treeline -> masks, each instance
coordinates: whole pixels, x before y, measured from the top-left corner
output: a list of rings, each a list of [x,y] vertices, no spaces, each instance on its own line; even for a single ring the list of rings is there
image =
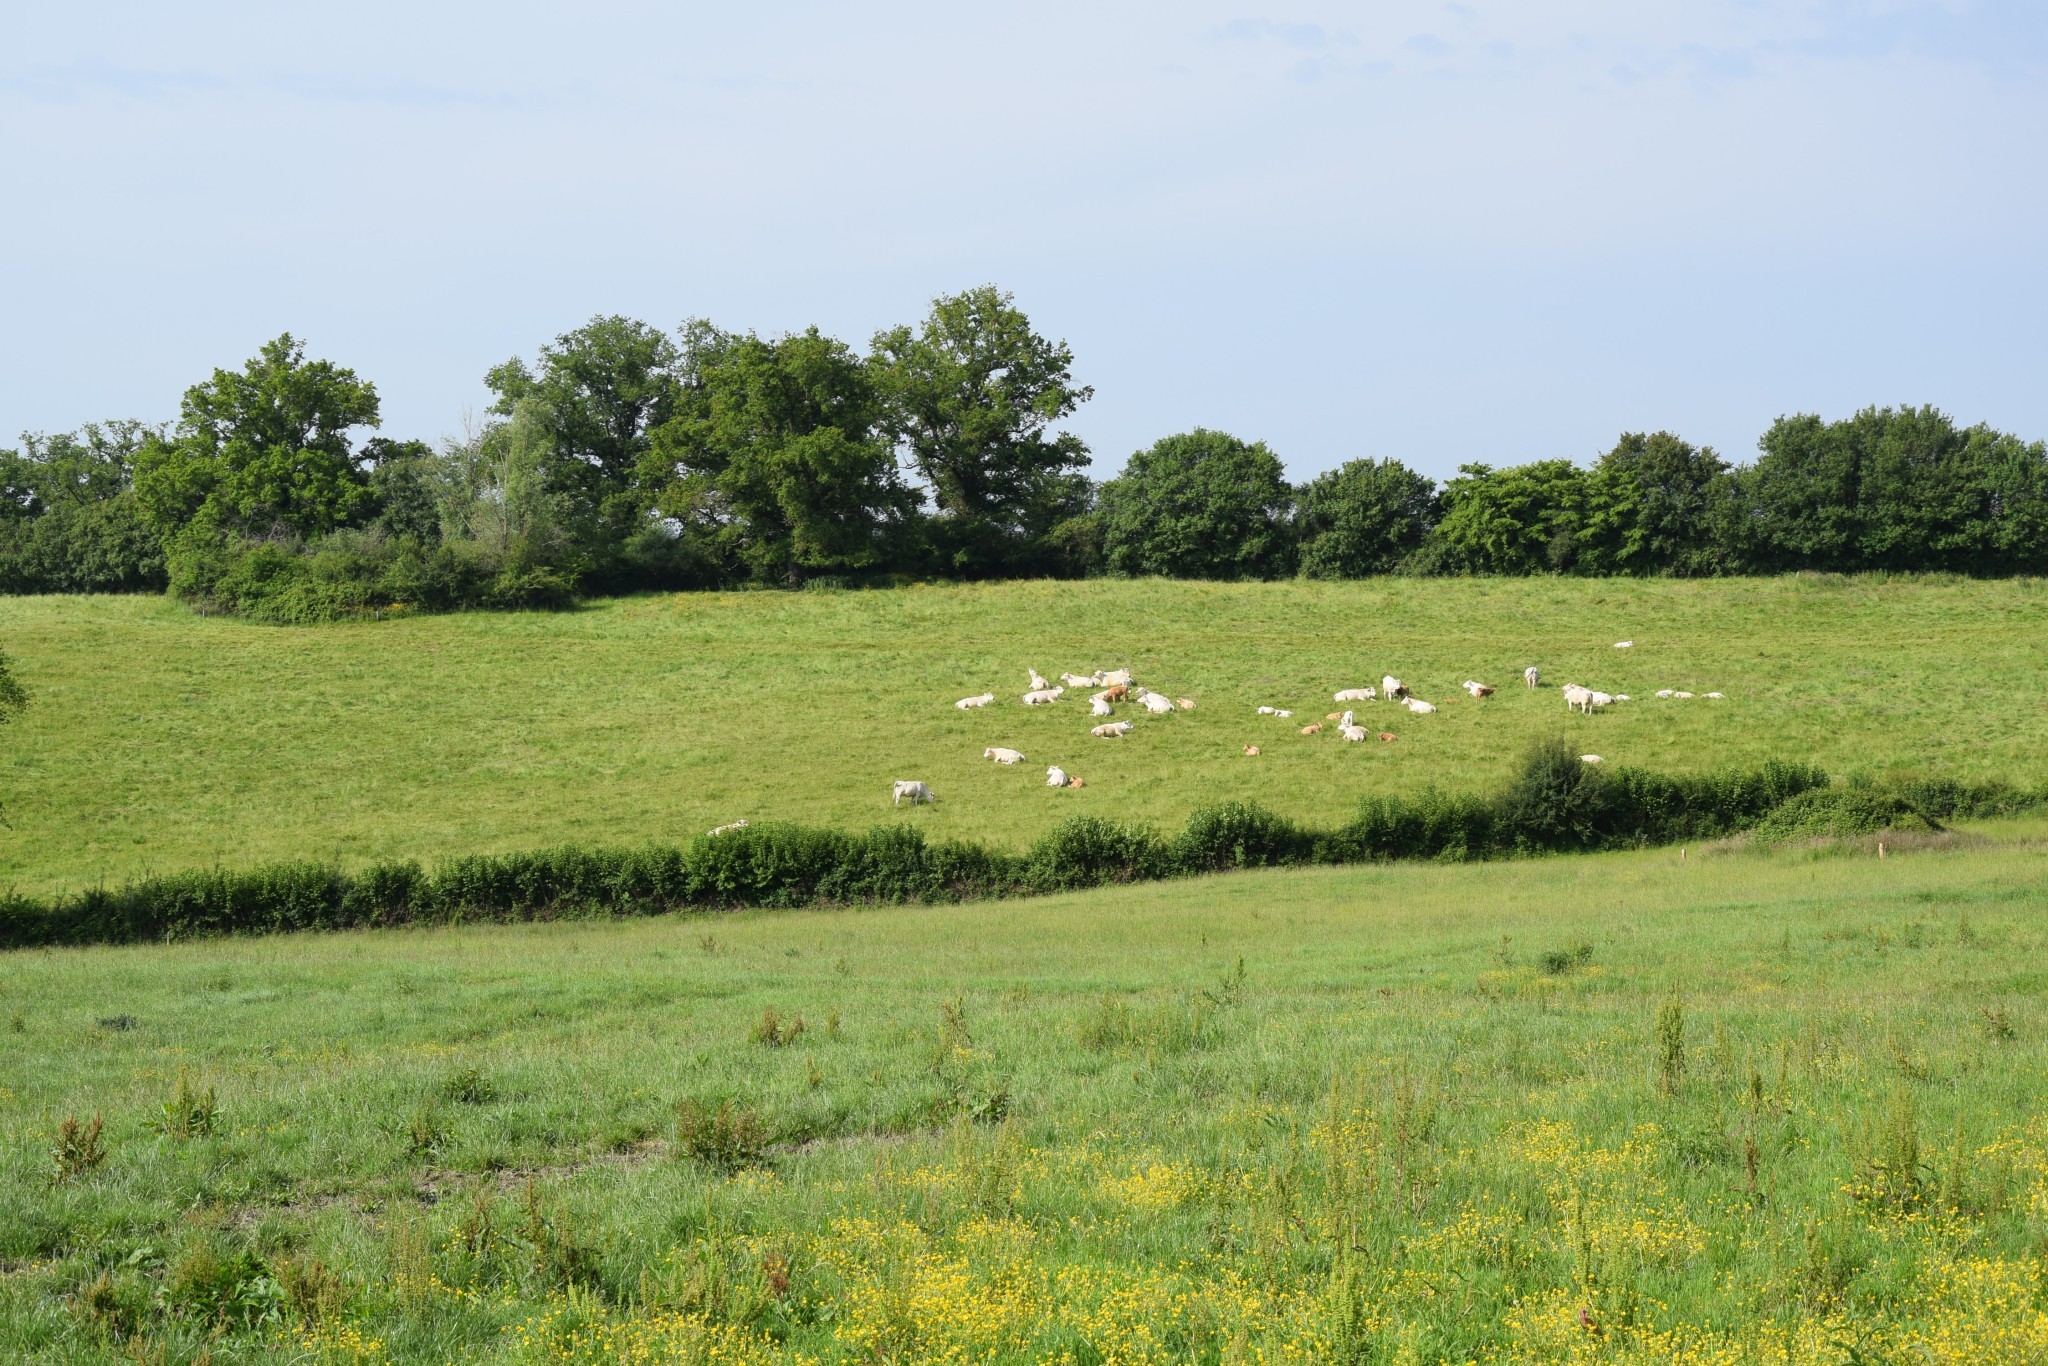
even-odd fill
[[[438,444],[380,436],[376,387],[283,335],[237,371],[221,370],[187,390],[175,423],[105,422],[0,451],[0,592],[170,591],[200,607],[280,621],[314,621],[400,609],[563,606],[580,596],[655,589],[1111,574],[1224,579],[1466,573],[1683,575],[1884,570],[2001,574],[2048,572],[2048,449],[1984,427],[1961,428],[1933,408],[1872,408],[1844,421],[1783,417],[1762,437],[1756,462],[1738,467],[1669,433],[1625,435],[1589,468],[1558,459],[1500,469],[1473,463],[1442,487],[1394,460],[1357,460],[1294,487],[1265,445],[1202,429],[1161,439],[1102,484],[1087,477],[1088,448],[1058,425],[1092,395],[1074,380],[1070,348],[1040,336],[1006,293],[988,286],[937,300],[924,322],[878,333],[864,353],[812,329],[769,339],[689,321],[674,335],[624,317],[600,318],[486,374],[494,402],[479,424]]]

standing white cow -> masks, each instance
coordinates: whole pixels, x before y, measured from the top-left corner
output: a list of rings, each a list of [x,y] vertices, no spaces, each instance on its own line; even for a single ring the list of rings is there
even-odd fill
[[[1541,674],[1538,668],[1532,665],[1526,668],[1523,675],[1526,687],[1533,690],[1539,686]]]
[[[900,805],[904,798],[908,797],[914,804],[935,802],[935,795],[925,782],[912,780],[896,780],[893,786],[893,805]]]
[[[1381,693],[1386,700],[1397,700],[1406,695],[1407,691],[1406,685],[1397,678],[1391,675],[1387,675],[1382,678]]]

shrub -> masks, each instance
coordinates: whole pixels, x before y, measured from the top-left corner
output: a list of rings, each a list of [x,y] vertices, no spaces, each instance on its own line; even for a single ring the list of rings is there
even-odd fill
[[[758,1164],[765,1158],[768,1145],[767,1127],[757,1110],[724,1099],[715,1108],[692,1098],[678,1103],[678,1152],[723,1170],[734,1170]]]
[[[1167,854],[1174,868],[1182,872],[1197,873],[1233,868],[1274,866],[1307,861],[1313,852],[1313,838],[1288,821],[1254,804],[1233,802],[1196,811],[1182,833],[1172,843]]]
[[[1172,864],[1167,850],[1148,828],[1129,827],[1095,817],[1078,816],[1067,819],[1037,843],[1026,856],[1025,882],[1032,891],[1053,891],[1135,881],[1163,876]]]

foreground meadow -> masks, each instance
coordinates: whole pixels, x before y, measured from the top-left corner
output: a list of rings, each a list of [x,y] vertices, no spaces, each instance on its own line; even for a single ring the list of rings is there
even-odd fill
[[[2048,1361],[2048,1013],[2048,824],[1818,849],[1713,848],[1506,862],[1254,873],[1008,903],[356,933],[0,956],[0,1357],[46,1361],[1358,1361],[1703,1362]]]
[[[475,614],[296,630],[199,617],[161,598],[52,598],[0,600],[0,639],[37,701],[0,743],[0,885],[38,895],[157,872],[307,858],[345,863],[530,849],[544,844],[674,842],[733,819],[779,819],[854,831],[885,821],[1020,848],[1072,813],[1178,828],[1195,807],[1241,798],[1319,826],[1343,821],[1367,793],[1494,789],[1534,736],[1563,732],[1578,751],[1670,773],[1797,759],[1842,775],[2041,781],[2048,712],[2033,702],[2048,666],[2048,589],[2038,580],[1884,582],[1805,577],[1735,581],[1441,580],[1223,585],[1156,581],[933,586],[885,592],[697,594],[606,601],[569,615]],[[1026,673],[1120,666],[1199,710],[1139,722],[1125,741],[1092,740],[1085,705],[1019,706]],[[1370,703],[1362,718],[1398,741],[1358,746],[1295,731],[1331,709],[1330,694],[1392,671],[1443,708],[1429,718]],[[1552,685],[1573,679],[1638,699],[1592,718],[1569,718],[1553,685],[1531,694],[1516,684],[1532,662]],[[894,778],[927,780],[941,797],[936,807],[891,809]],[[1042,766],[1057,762],[1088,780],[1085,791],[1047,790]],[[1020,748],[1032,762],[1000,771],[979,757],[991,744]],[[1658,688],[1726,692],[1726,702],[1655,700]],[[1498,697],[1473,704],[1457,688],[1469,676],[1502,686]],[[990,688],[1000,700],[986,712],[960,713],[950,702]],[[1260,703],[1296,709],[1293,722],[1252,714]]]

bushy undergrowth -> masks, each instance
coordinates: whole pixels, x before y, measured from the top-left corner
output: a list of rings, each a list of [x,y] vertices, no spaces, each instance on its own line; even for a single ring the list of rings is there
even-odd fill
[[[1253,867],[1423,859],[1444,861],[1638,847],[1754,831],[1767,838],[1856,834],[1897,826],[1926,829],[1957,815],[2005,814],[2048,801],[2048,794],[1946,781],[1879,790],[1866,786],[1830,787],[1826,773],[1812,766],[1773,762],[1756,770],[1683,777],[1585,765],[1558,739],[1534,746],[1515,781],[1491,798],[1437,792],[1372,798],[1341,828],[1314,831],[1248,802],[1199,810],[1177,837],[1094,817],[1070,818],[1019,855],[972,842],[931,840],[912,827],[879,827],[860,835],[768,822],[674,846],[552,849],[451,859],[430,870],[412,861],[379,863],[354,873],[313,861],[182,873],[46,900],[17,896],[0,899],[0,947],[156,940],[191,936],[454,922],[532,920],[570,914],[646,914],[673,910],[950,901],[1052,892]]]

